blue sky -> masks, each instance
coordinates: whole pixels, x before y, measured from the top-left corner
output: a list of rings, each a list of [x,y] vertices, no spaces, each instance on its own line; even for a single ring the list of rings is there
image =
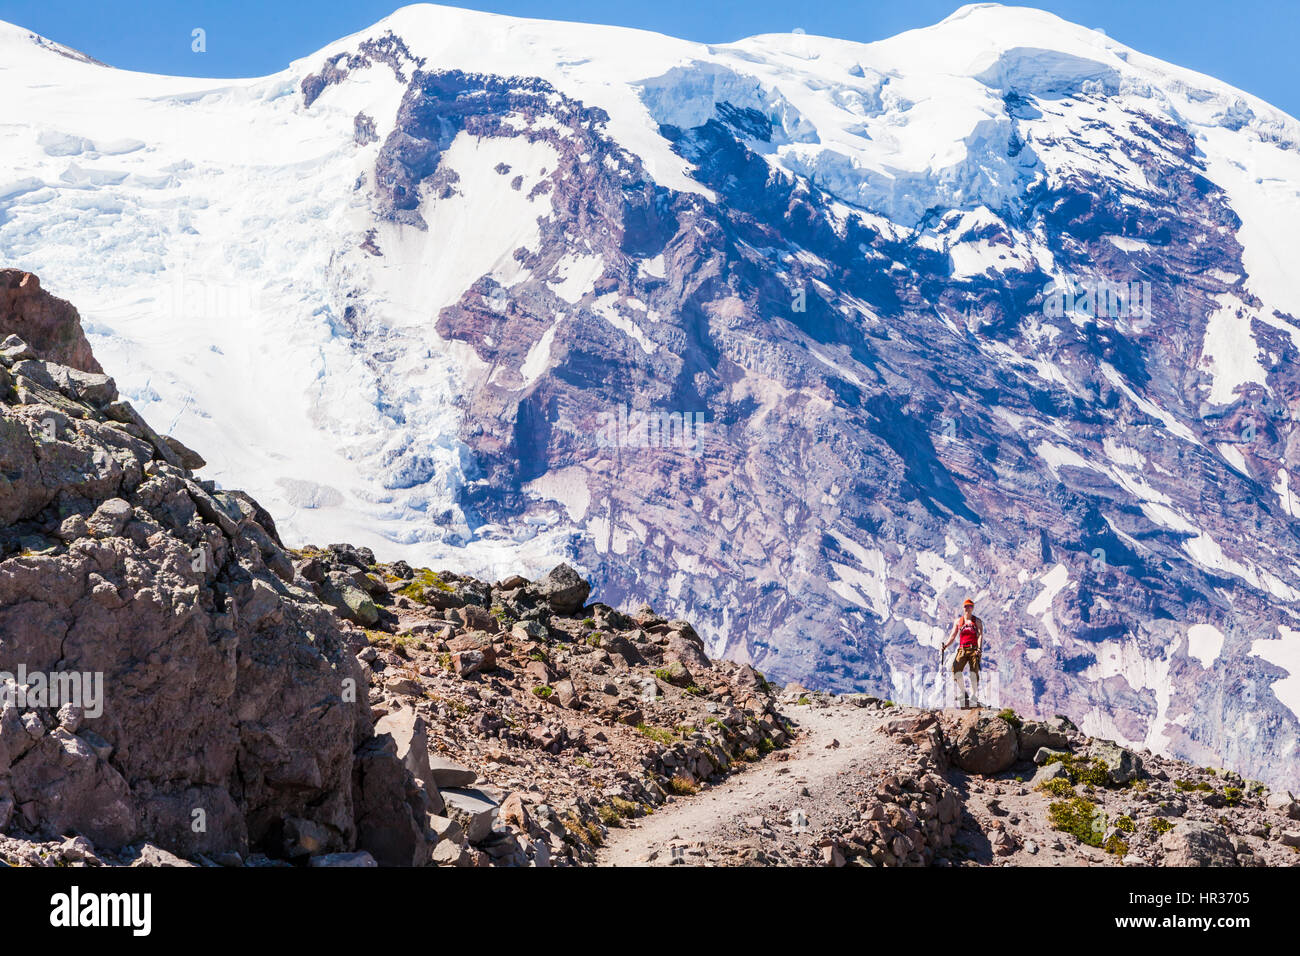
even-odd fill
[[[393,0],[231,0],[212,2],[67,0],[0,0],[0,17],[74,47],[115,66],[153,72],[213,76],[255,76],[270,73],[340,37],[368,26],[402,4]],[[1300,25],[1300,3],[1288,0],[1028,0],[1021,5],[1042,7],[1085,26],[1102,28],[1111,36],[1150,55],[1221,78],[1300,117],[1300,87],[1292,67]],[[838,0],[793,4],[785,0],[751,0],[724,3],[711,0],[651,0],[613,4],[607,0],[480,0],[452,5],[521,16],[615,24],[653,30],[699,41],[724,42],[755,34],[803,29],[807,32],[868,42],[938,21],[961,5],[957,0]],[[207,52],[191,52],[191,31],[197,26],[207,32]]]

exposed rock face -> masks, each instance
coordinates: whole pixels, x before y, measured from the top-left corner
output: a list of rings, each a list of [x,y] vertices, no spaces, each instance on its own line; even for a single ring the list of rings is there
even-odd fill
[[[374,165],[376,218],[415,229],[464,200],[471,168],[452,160],[457,136],[504,151],[535,148],[548,162],[521,178],[526,196],[547,198],[538,243],[513,250],[519,280],[484,274],[438,316],[439,335],[470,347],[482,364],[467,390],[464,439],[481,471],[458,503],[497,529],[565,523],[579,529],[574,562],[599,571],[602,593],[616,605],[681,592],[676,608],[733,655],[778,678],[935,704],[925,668],[947,614],[968,592],[996,596],[999,609],[988,658],[1001,701],[1029,709],[1108,714],[1129,738],[1192,753],[1204,746],[1257,775],[1294,774],[1280,754],[1288,735],[1227,733],[1248,706],[1269,712],[1261,726],[1294,727],[1298,717],[1270,693],[1269,665],[1249,652],[1249,635],[1276,628],[1274,607],[1300,596],[1288,501],[1259,488],[1282,487],[1290,406],[1264,394],[1293,395],[1297,331],[1289,318],[1245,325],[1280,358],[1233,395],[1214,385],[1211,327],[1222,309],[1252,312],[1237,215],[1188,129],[1145,100],[1115,102],[1108,87],[1042,95],[1012,67],[985,78],[1001,98],[995,159],[1011,192],[997,209],[937,211],[913,223],[843,215],[833,188],[771,168],[770,149],[793,132],[765,111],[720,100],[684,126],[670,106],[691,70],[653,80],[645,98],[665,138],[717,201],[661,187],[611,133],[608,115],[544,81],[440,70],[411,60],[412,75]],[[1152,276],[1151,316],[1057,313],[1044,287],[1066,275],[1124,283]],[[1102,662],[1121,647],[1158,664],[1174,691],[1163,713],[1135,669],[1118,685]],[[1105,127],[1104,146],[1059,140],[1060,121]],[[364,314],[371,289],[357,288],[358,340],[391,342]],[[1197,625],[1222,638],[1212,660],[1194,657],[1187,633]],[[1223,686],[1224,715],[1201,714],[1205,679]],[[575,262],[596,263],[584,289],[564,286]],[[986,269],[958,268],[976,248],[989,252]],[[458,543],[468,534],[454,521],[436,535]],[[1233,529],[1257,522],[1268,531],[1244,541]],[[422,463],[410,460],[393,480],[415,480]],[[692,587],[675,590],[685,565]],[[1157,648],[1185,647],[1166,661]]]
[[[84,372],[103,373],[84,334],[77,311],[71,304],[44,291],[36,275],[16,269],[0,269],[0,315],[4,316],[5,334],[15,334],[43,357],[58,364]]]
[[[28,355],[32,348],[21,342],[0,357],[0,707],[0,825],[35,834],[80,833],[104,849],[146,839],[177,854],[309,855],[371,848],[403,823],[415,832],[410,857],[385,862],[418,863],[424,824],[407,796],[412,781],[389,737],[373,738],[365,677],[348,630],[294,573],[271,521],[251,499],[198,480],[173,459],[171,448],[119,401],[110,379]],[[95,371],[70,306],[39,296],[32,277],[0,303],[0,339],[17,329],[42,332],[54,353]],[[59,694],[33,696],[45,682]]]

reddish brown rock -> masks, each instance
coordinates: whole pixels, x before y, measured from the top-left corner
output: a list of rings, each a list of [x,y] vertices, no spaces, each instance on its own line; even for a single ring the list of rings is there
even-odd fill
[[[0,269],[0,339],[14,333],[29,345],[43,359],[84,372],[103,373],[103,369],[95,358],[83,331],[77,310],[70,303],[43,290],[36,275],[16,269]]]

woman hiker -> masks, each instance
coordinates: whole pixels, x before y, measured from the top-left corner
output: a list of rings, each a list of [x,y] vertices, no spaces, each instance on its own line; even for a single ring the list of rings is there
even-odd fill
[[[952,665],[954,677],[954,701],[958,707],[979,706],[980,661],[984,628],[982,620],[974,615],[974,601],[968,597],[964,602],[962,615],[957,618],[943,647],[945,651],[955,639],[960,643]],[[969,666],[973,692],[967,695],[963,671]]]

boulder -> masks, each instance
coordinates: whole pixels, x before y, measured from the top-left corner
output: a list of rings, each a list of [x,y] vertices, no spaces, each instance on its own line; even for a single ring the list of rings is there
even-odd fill
[[[335,608],[344,619],[366,627],[371,626],[378,622],[379,616],[378,609],[369,595],[357,585],[349,574],[338,571],[332,571],[327,573],[319,588],[320,598]]]
[[[1268,809],[1294,820],[1300,819],[1300,804],[1289,791],[1270,791],[1265,800],[1265,804]]]
[[[387,734],[394,740],[396,753],[413,777],[424,789],[428,797],[431,813],[442,814],[443,805],[439,790],[434,780],[429,760],[427,726],[423,717],[412,708],[400,708],[380,719],[375,726],[375,736]]]
[[[1033,755],[1032,759],[1033,763],[1041,766],[1046,764],[1055,757],[1066,757],[1071,755],[1068,751],[1060,750],[1055,750],[1045,747],[1040,747]]]
[[[1049,730],[1066,735],[1078,733],[1079,729],[1069,718],[1062,715],[1055,715],[1055,716],[1043,722],[1047,726]]]
[[[443,793],[446,809],[446,816],[459,824],[464,831],[468,842],[476,844],[486,839],[491,833],[498,806],[496,802],[484,792],[478,789],[448,788]]]
[[[453,667],[460,676],[467,676],[475,672],[491,670],[497,666],[496,649],[490,634],[482,631],[471,631],[458,636],[447,642],[448,648],[452,655]]]
[[[738,700],[743,700],[758,697],[770,697],[772,693],[771,687],[762,675],[750,665],[742,664],[738,669],[732,679],[732,685]]]
[[[922,732],[936,723],[937,717],[932,713],[923,713],[911,716],[895,718],[886,721],[883,725],[883,730],[891,735],[908,736]]]
[[[140,849],[138,854],[129,865],[133,867],[193,867],[197,865],[181,858],[151,843],[145,843]]]
[[[1059,752],[1069,747],[1069,737],[1067,733],[1049,726],[1046,722],[1034,721],[1025,721],[1019,731],[1019,760],[1031,760],[1040,748],[1048,748]]]
[[[1029,787],[1034,788],[1056,779],[1069,779],[1069,774],[1065,766],[1060,761],[1040,766],[1029,782]]]
[[[1100,760],[1105,764],[1110,781],[1114,784],[1121,785],[1138,778],[1141,774],[1143,767],[1142,760],[1132,751],[1122,747],[1112,741],[1097,739],[1092,741],[1088,749],[1088,756]]]
[[[539,622],[534,620],[516,622],[511,628],[511,638],[522,642],[537,641],[544,641],[548,635],[547,628]]]
[[[957,720],[956,726],[950,734],[949,758],[954,765],[970,773],[989,775],[999,773],[1007,769],[1016,762],[1019,750],[1019,741],[1014,727],[1000,717],[975,712],[962,714]]]
[[[687,687],[693,683],[693,677],[687,668],[679,661],[672,661],[655,670],[656,676],[670,684],[677,687]]]
[[[429,812],[424,795],[399,757],[392,736],[388,734],[371,739],[359,749],[353,764],[352,796],[357,825],[356,848],[370,853],[383,866],[419,866],[428,863],[431,849],[425,837],[425,822]]]
[[[430,773],[435,785],[440,789],[451,788],[464,788],[471,787],[476,783],[478,776],[476,772],[460,764],[439,756],[435,755],[429,758]]]
[[[43,290],[37,276],[17,269],[0,269],[0,336],[14,335],[30,346],[31,352],[53,362],[82,371],[102,374],[103,370],[95,358],[83,331],[77,311],[70,303]]]
[[[457,842],[448,840],[442,840],[435,846],[432,856],[432,863],[437,866],[459,866],[466,865],[467,857],[464,847]]]
[[[206,460],[179,440],[169,435],[162,435],[162,439],[181,462],[184,468],[191,472],[199,470],[206,466]]]
[[[534,594],[549,605],[554,612],[561,615],[572,615],[582,609],[590,593],[590,584],[567,564],[560,564],[549,572],[546,576],[531,585]]]
[[[1222,827],[1215,824],[1187,820],[1179,823],[1161,837],[1161,846],[1165,854],[1164,863],[1168,866],[1191,867],[1207,867],[1211,866],[1226,867],[1236,865],[1236,858],[1232,844]]]
[[[691,637],[685,636],[682,632],[674,631],[668,634],[666,645],[663,652],[665,661],[679,663],[685,667],[700,670],[708,669],[711,663],[704,651],[703,642],[691,632]]]
[[[579,705],[580,701],[573,680],[565,679],[554,683],[552,699],[561,706],[565,708],[573,708]]]

